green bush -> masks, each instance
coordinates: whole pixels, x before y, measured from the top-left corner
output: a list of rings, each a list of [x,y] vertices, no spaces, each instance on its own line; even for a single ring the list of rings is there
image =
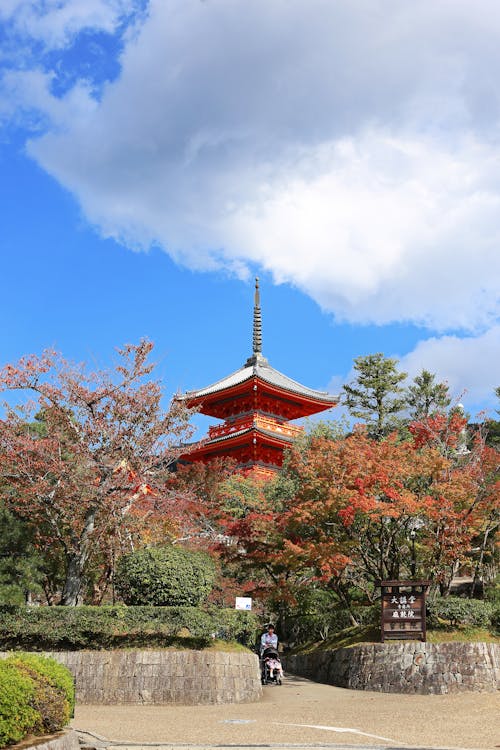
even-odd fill
[[[496,605],[497,606],[494,606],[492,615],[491,620],[492,628],[495,632],[500,633],[500,606]]]
[[[212,619],[213,627],[213,632],[220,640],[236,641],[249,648],[254,648],[259,629],[257,618],[251,612],[229,609],[211,608],[209,611]]]
[[[286,638],[296,644],[323,641],[333,636],[337,633],[353,625],[348,609],[337,606],[307,614],[298,614],[287,617],[284,626]],[[378,625],[380,621],[380,605],[362,606],[353,607],[352,613],[358,625]]]
[[[29,654],[17,654],[0,662],[0,747],[19,741],[30,735],[51,734],[61,729],[68,723],[74,703],[74,691],[72,677],[68,670],[51,659]]]
[[[62,697],[66,703],[65,711],[67,715],[66,724],[73,714],[75,703],[75,688],[73,676],[67,668],[54,660],[37,654],[20,653],[9,657],[8,662],[12,661],[17,664],[24,665],[34,670],[45,678],[50,684]]]
[[[171,545],[160,547],[144,549],[123,556],[119,559],[115,580],[116,589],[127,605],[183,606],[196,606],[206,599],[214,585],[216,574],[214,561],[205,553],[192,551]]]
[[[489,601],[496,606],[500,606],[500,575],[498,575],[495,580],[491,581],[485,588],[484,595],[485,600]]]
[[[170,646],[185,648],[203,648],[210,644],[215,633],[251,646],[258,626],[256,618],[252,613],[217,609],[204,610],[193,607],[116,606],[46,607],[17,607],[9,605],[0,605],[0,649],[38,651],[127,648],[160,648]]]
[[[491,603],[480,600],[470,599],[458,597],[446,597],[427,602],[428,625],[431,627],[438,627],[441,625],[440,621],[447,621],[452,629],[462,625],[487,628],[491,626],[494,612],[494,608]]]
[[[10,664],[0,659],[0,747],[19,741],[29,734],[38,721],[38,714],[33,705],[33,700],[35,693],[35,685],[29,677],[19,672],[14,664]]]

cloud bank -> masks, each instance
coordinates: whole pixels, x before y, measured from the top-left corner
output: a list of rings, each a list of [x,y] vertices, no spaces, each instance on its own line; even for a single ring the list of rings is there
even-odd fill
[[[120,54],[120,75],[95,92],[83,76],[61,96],[55,94],[51,67],[9,70],[2,83],[16,109],[32,105],[44,119],[43,131],[30,139],[29,154],[78,198],[86,216],[101,232],[137,250],[159,245],[179,262],[195,269],[225,268],[244,277],[256,264],[270,272],[276,281],[293,283],[339,319],[354,323],[410,322],[449,337],[430,339],[419,352],[423,355],[441,342],[443,358],[452,354],[454,335],[466,333],[478,346],[496,336],[500,310],[500,195],[499,126],[500,8],[495,0],[421,0],[418,4],[396,0],[307,0],[151,0],[139,23],[136,18]],[[27,0],[8,0],[28,29],[56,48],[79,25],[114,29],[133,5],[122,0],[94,0],[91,4],[67,0],[64,24],[56,10],[62,3],[48,3],[54,13],[35,22]]]
[[[500,349],[500,326],[496,325],[483,334],[476,337],[461,338],[454,336],[432,337],[419,343],[414,350],[401,359],[401,369],[408,372],[412,377],[417,374],[424,368],[436,373],[438,380],[446,381],[454,398],[462,399],[467,403],[478,404],[488,399],[500,383],[499,371],[497,366]],[[493,410],[489,410],[488,416],[495,419],[497,415]]]

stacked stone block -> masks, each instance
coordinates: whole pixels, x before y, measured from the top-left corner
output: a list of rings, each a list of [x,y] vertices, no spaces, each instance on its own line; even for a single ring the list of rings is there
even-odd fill
[[[125,704],[129,703],[160,704],[219,704],[257,701],[262,695],[258,657],[254,654],[182,650],[134,651],[119,650],[115,651],[93,651],[53,652],[45,654],[68,667],[75,679],[77,703],[86,704]]]
[[[471,691],[490,692],[497,690],[500,683],[500,645],[488,643],[453,643],[433,644],[418,642],[387,642],[383,644],[367,644],[334,650],[286,657],[285,666],[289,672],[324,683],[352,689],[399,693],[441,694]]]

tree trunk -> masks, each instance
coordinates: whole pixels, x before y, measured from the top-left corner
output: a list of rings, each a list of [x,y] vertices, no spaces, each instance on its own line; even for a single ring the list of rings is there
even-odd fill
[[[61,598],[60,604],[67,606],[75,606],[79,604],[79,597],[81,592],[83,580],[83,571],[89,555],[91,534],[94,530],[96,511],[96,507],[90,507],[86,513],[84,527],[82,532],[75,546],[78,551],[66,552],[66,577]]]
[[[75,553],[68,556],[67,560],[66,577],[62,594],[60,604],[66,606],[77,606],[82,584],[82,573],[81,556]]]

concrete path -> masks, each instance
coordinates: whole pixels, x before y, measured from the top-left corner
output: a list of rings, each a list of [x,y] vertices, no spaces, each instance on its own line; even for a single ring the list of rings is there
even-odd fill
[[[318,684],[301,678],[287,677],[282,686],[266,686],[260,703],[207,706],[137,705],[103,706],[77,705],[72,727],[85,733],[80,736],[96,747],[120,746],[120,750],[149,746],[173,747],[183,745],[183,750],[193,747],[230,746],[234,749],[252,746],[280,746],[280,750],[295,746],[340,748],[355,746],[392,748],[413,746],[423,748],[500,748],[500,698],[498,694],[472,693],[439,696],[402,695],[355,691]]]

